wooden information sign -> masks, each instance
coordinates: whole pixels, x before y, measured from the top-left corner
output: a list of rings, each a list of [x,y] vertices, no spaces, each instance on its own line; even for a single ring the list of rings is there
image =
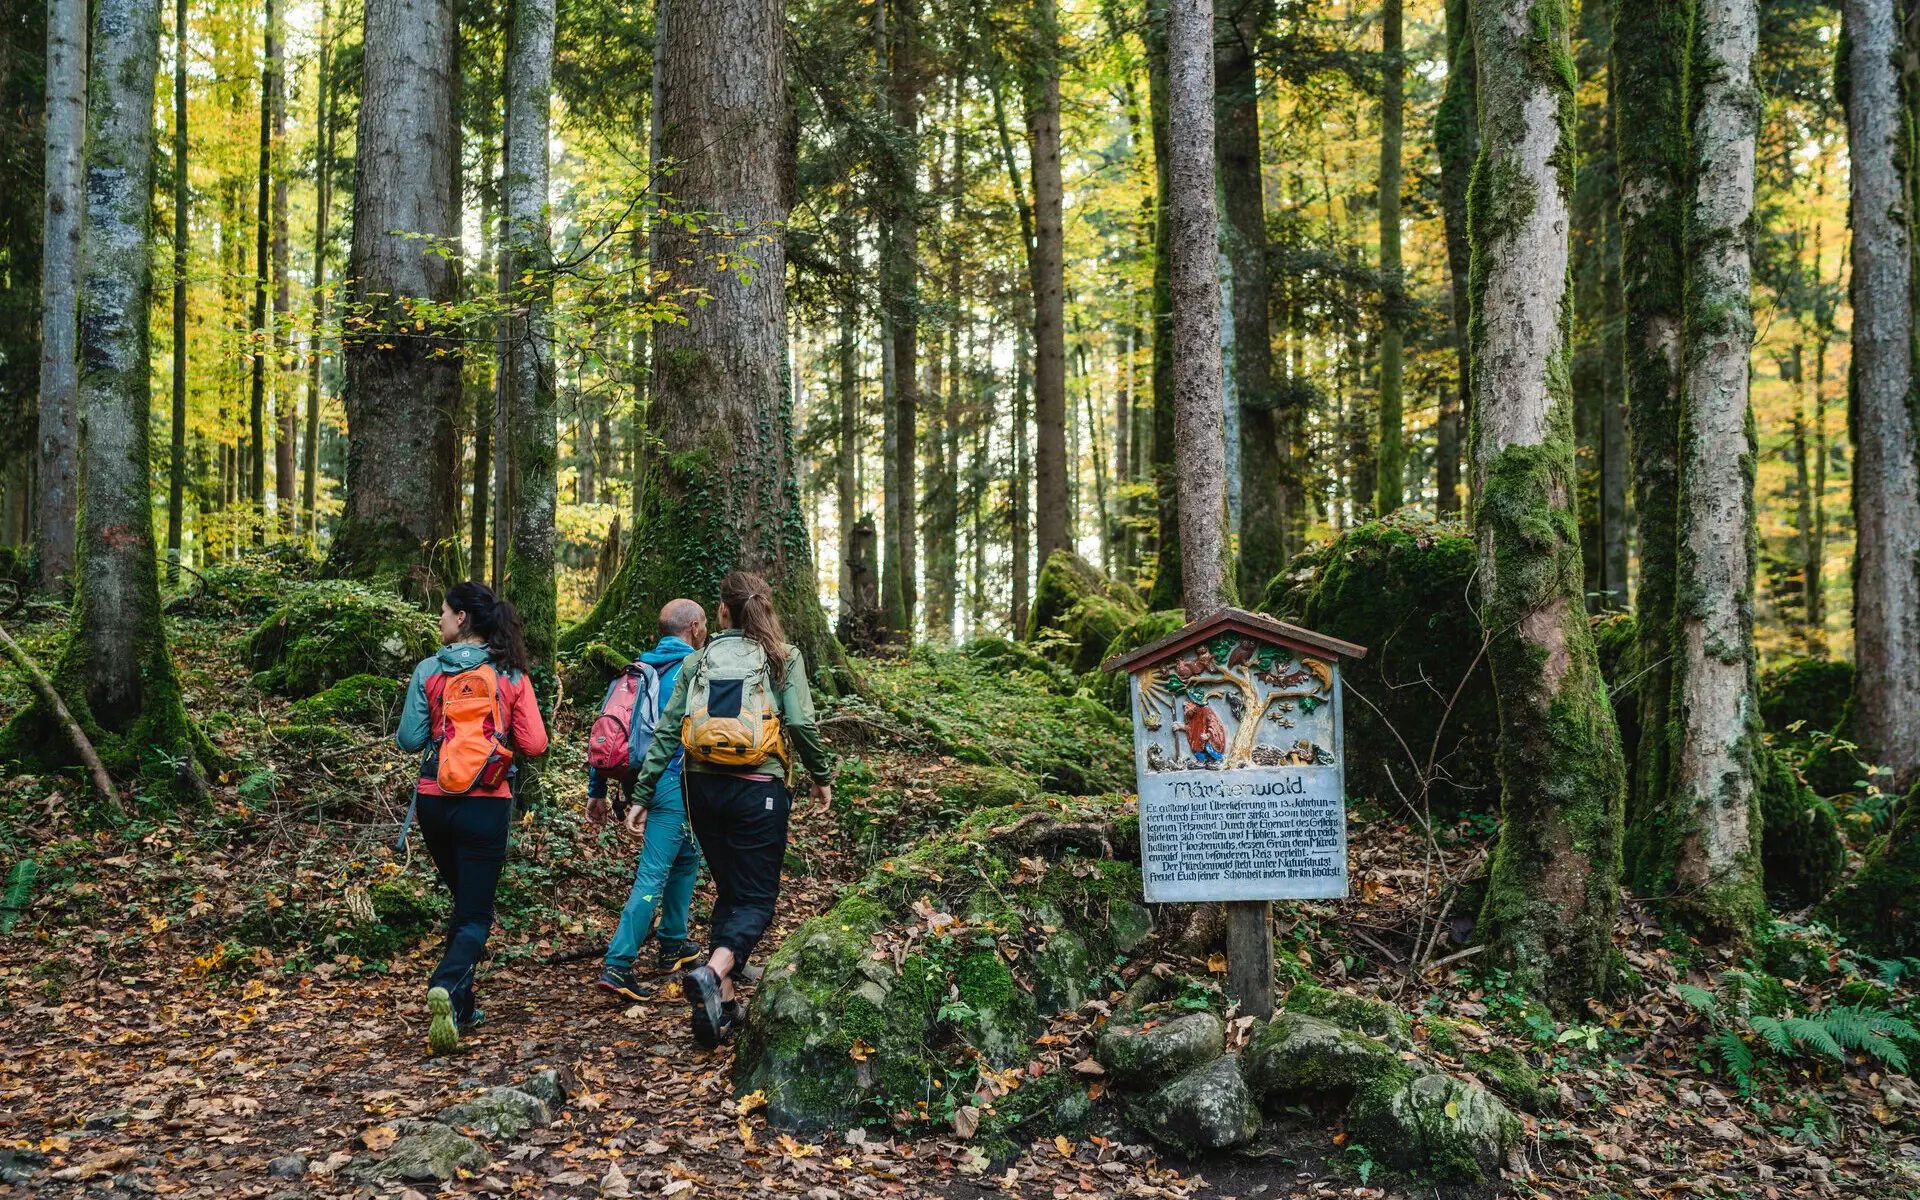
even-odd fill
[[[1272,964],[1267,915],[1270,900],[1344,897],[1348,891],[1342,728],[1341,662],[1365,656],[1365,648],[1230,607],[1104,665],[1130,674],[1145,899],[1150,903],[1228,901],[1229,908],[1229,986],[1244,1013],[1270,1016]]]

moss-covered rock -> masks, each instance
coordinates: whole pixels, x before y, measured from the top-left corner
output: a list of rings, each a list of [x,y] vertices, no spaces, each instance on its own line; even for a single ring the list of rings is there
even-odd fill
[[[1225,1027],[1219,1018],[1208,1012],[1198,1012],[1174,1019],[1130,1024],[1108,1024],[1096,1041],[1095,1056],[1117,1086],[1138,1091],[1147,1091],[1222,1055]]]
[[[1763,879],[1769,901],[1779,909],[1801,909],[1822,899],[1837,885],[1846,867],[1846,841],[1834,808],[1805,785],[1777,752],[1767,747],[1760,756],[1759,804],[1763,826],[1762,851]]]
[[[1902,800],[1892,829],[1868,847],[1865,865],[1821,906],[1821,915],[1857,949],[1883,957],[1920,956],[1920,785],[1916,785]]]
[[[836,784],[833,816],[845,836],[858,848],[864,864],[909,848],[916,839],[951,828],[972,813],[986,809],[1014,807],[1037,800],[1041,792],[1040,784],[1017,771],[1001,767],[964,764],[938,765],[909,776],[902,786],[876,787],[871,773],[857,768],[846,770]]]
[[[1370,522],[1298,556],[1268,586],[1259,610],[1291,623],[1368,647],[1366,658],[1344,665],[1344,683],[1350,694],[1343,712],[1347,745],[1378,747],[1378,753],[1348,755],[1346,781],[1349,793],[1397,807],[1401,790],[1412,796],[1414,764],[1390,748],[1405,743],[1424,755],[1439,734],[1432,805],[1441,814],[1498,808],[1500,786],[1495,764],[1499,721],[1490,673],[1481,651],[1483,637],[1471,590],[1477,563],[1475,547],[1461,524],[1434,521],[1403,510],[1388,519]]]
[[[407,1181],[450,1181],[460,1178],[463,1171],[479,1170],[492,1158],[479,1143],[442,1124],[434,1122],[409,1120],[397,1124],[402,1135],[382,1160],[363,1172],[367,1178]]]
[[[511,1139],[530,1129],[547,1127],[553,1119],[547,1103],[542,1099],[512,1087],[494,1087],[479,1096],[449,1107],[439,1113],[435,1119],[452,1128],[472,1131],[490,1139]]]
[[[1796,657],[1766,669],[1759,676],[1761,714],[1767,729],[1790,736],[1814,732],[1837,732],[1844,727],[1854,683],[1853,665],[1843,661]]]
[[[1460,1023],[1442,1017],[1428,1016],[1420,1023],[1429,1052],[1458,1062],[1487,1085],[1523,1111],[1539,1115],[1554,1111],[1558,1103],[1556,1090],[1542,1082],[1540,1074],[1515,1050],[1470,1036]]]
[[[1509,1148],[1517,1143],[1522,1131],[1520,1123],[1486,1088],[1444,1075],[1427,1073],[1395,1086],[1376,1086],[1360,1093],[1349,1114],[1350,1145],[1363,1148],[1377,1161],[1421,1179],[1437,1184],[1482,1185],[1496,1178]]]
[[[1253,1141],[1261,1129],[1260,1113],[1234,1056],[1220,1056],[1179,1076],[1133,1106],[1138,1121],[1157,1143],[1185,1154],[1215,1153],[1241,1147]]]
[[[1373,1085],[1382,1075],[1399,1069],[1399,1053],[1390,1045],[1320,1017],[1292,1011],[1282,1011],[1256,1033],[1244,1051],[1242,1069],[1254,1094],[1263,1104],[1280,1105],[1306,1100],[1345,1103],[1361,1090]]]
[[[1411,1023],[1405,1013],[1389,1002],[1344,991],[1337,991],[1309,983],[1301,983],[1291,989],[1284,1000],[1287,1011],[1315,1016],[1385,1042],[1396,1050],[1411,1050],[1414,1046]]]
[[[281,608],[269,615],[249,639],[248,648],[257,687],[296,697],[312,696],[358,673],[401,678],[438,645],[437,628],[424,612],[395,595],[345,581],[335,580],[301,586]]]
[[[288,711],[296,723],[318,725],[345,723],[389,728],[396,722],[406,686],[399,678],[362,673],[350,676],[334,684],[325,691],[294,703]]]
[[[1048,557],[1036,580],[1025,633],[1026,640],[1042,648],[1047,655],[1077,675],[1095,669],[1105,657],[1111,642],[1145,610],[1137,595],[1123,585],[1112,583],[1090,564],[1069,551],[1057,550]]]
[[[1140,882],[1137,867],[1119,857],[1137,855],[1137,824],[1116,802],[1065,806],[1037,804],[980,811],[877,866],[829,912],[802,925],[770,958],[735,1056],[733,1081],[737,1092],[764,1090],[775,1126],[808,1131],[915,1115],[926,1098],[983,1066],[1003,1070],[1030,1062],[1043,1017],[1080,1003],[1094,974],[1115,961],[1113,925],[1129,925]]]
[[[1106,648],[1106,658],[1119,657],[1166,637],[1180,629],[1186,623],[1183,609],[1148,612],[1138,617],[1116,634]],[[1113,711],[1131,718],[1130,677],[1126,672],[1104,672],[1097,667],[1088,675],[1088,690],[1103,700]]]

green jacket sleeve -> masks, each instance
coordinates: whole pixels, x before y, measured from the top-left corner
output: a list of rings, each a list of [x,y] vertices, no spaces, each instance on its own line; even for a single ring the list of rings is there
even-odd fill
[[[819,736],[804,662],[797,648],[789,647],[789,662],[785,677],[777,697],[781,720],[804,767],[816,784],[831,784],[834,773],[834,758]]]
[[[659,780],[672,761],[675,752],[680,746],[680,731],[686,713],[688,682],[702,658],[702,652],[696,652],[685,660],[676,675],[674,687],[655,725],[655,735],[643,760],[637,777],[629,792],[631,802],[645,807],[649,805]]]

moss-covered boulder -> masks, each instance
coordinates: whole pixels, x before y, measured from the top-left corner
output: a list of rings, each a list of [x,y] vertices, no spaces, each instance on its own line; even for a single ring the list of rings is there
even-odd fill
[[[872,772],[850,764],[836,782],[833,815],[843,834],[855,846],[865,864],[906,849],[919,838],[949,829],[978,810],[1019,806],[1039,799],[1042,784],[1018,771],[994,766],[934,763],[896,782],[880,787]]]
[[[1538,1115],[1553,1112],[1558,1103],[1555,1089],[1545,1084],[1540,1075],[1521,1055],[1508,1047],[1496,1044],[1482,1034],[1477,1036],[1464,1023],[1437,1016],[1428,1016],[1422,1020],[1421,1031],[1425,1036],[1425,1050],[1429,1055],[1455,1062],[1523,1111]]]
[[[1116,1086],[1139,1091],[1150,1090],[1221,1055],[1225,1034],[1223,1022],[1210,1012],[1196,1012],[1180,1017],[1125,1024],[1109,1024],[1101,1033],[1095,1045],[1095,1056]]]
[[[511,1139],[530,1129],[551,1125],[552,1117],[548,1104],[540,1098],[513,1087],[494,1087],[477,1096],[444,1109],[435,1119],[452,1128],[473,1132],[492,1140]]]
[[[1152,611],[1141,615],[1117,633],[1106,648],[1106,658],[1122,656],[1170,635],[1186,624],[1184,610]],[[1088,690],[1102,698],[1113,711],[1131,718],[1129,675],[1124,672],[1105,672],[1096,667],[1088,676]]]
[[[322,692],[293,703],[288,712],[295,723],[313,725],[355,724],[389,728],[396,722],[406,685],[400,678],[362,673],[341,680]]]
[[[1234,1056],[1221,1056],[1178,1076],[1133,1106],[1138,1121],[1158,1144],[1189,1155],[1227,1151],[1247,1145],[1257,1137],[1261,1128],[1260,1113]]]
[[[1360,1093],[1349,1114],[1349,1146],[1364,1149],[1376,1161],[1424,1181],[1445,1185],[1483,1185],[1495,1180],[1508,1151],[1521,1138],[1522,1126],[1509,1110],[1480,1085],[1439,1074],[1425,1074],[1393,1086],[1376,1086]]]
[[[429,1121],[406,1120],[396,1124],[401,1136],[383,1158],[362,1173],[366,1178],[421,1182],[431,1181],[448,1182],[460,1178],[463,1172],[479,1170],[492,1159],[482,1145],[445,1125]]]
[[[1813,792],[1771,747],[1761,753],[1759,802],[1763,826],[1762,849],[1763,881],[1769,901],[1776,907],[1787,910],[1803,908],[1822,900],[1838,883],[1846,867],[1846,841],[1833,805]]]
[[[1383,1042],[1320,1017],[1284,1010],[1258,1031],[1244,1051],[1242,1069],[1254,1094],[1263,1103],[1282,1105],[1305,1100],[1344,1103],[1386,1073],[1399,1069],[1399,1052]]]
[[[1855,949],[1883,957],[1920,956],[1920,784],[1901,800],[1892,829],[1869,846],[1863,868],[1828,899],[1819,911],[1824,920],[1844,935]]]
[[[1146,609],[1132,589],[1110,581],[1089,563],[1069,551],[1057,550],[1048,557],[1036,580],[1034,597],[1029,609],[1025,638],[1076,675],[1098,668],[1114,638]]]
[[[1389,1002],[1348,991],[1338,991],[1309,983],[1299,983],[1286,995],[1285,1006],[1288,1011],[1318,1017],[1384,1042],[1396,1050],[1410,1050],[1414,1048],[1411,1022],[1404,1012]]]
[[[395,595],[346,581],[335,580],[300,586],[281,607],[267,617],[249,639],[248,648],[257,687],[295,697],[313,696],[339,681],[361,674],[404,678],[420,658],[432,653],[439,643],[436,625],[423,611]]]
[[[1798,771],[1813,792],[1826,798],[1859,791],[1868,771],[1852,747],[1851,701],[1854,673],[1851,664],[1823,659],[1795,658],[1765,670],[1760,675],[1760,709],[1772,743]]]
[[[1115,964],[1117,931],[1136,928],[1138,822],[1115,801],[981,810],[902,855],[882,861],[829,912],[804,924],[771,955],[734,1058],[735,1092],[764,1091],[775,1126],[803,1131],[925,1116],[921,1101],[979,1069],[1008,1069],[1030,1062],[1043,1020],[1089,994],[1094,974]]]
[[[1497,810],[1500,786],[1496,768],[1498,711],[1472,591],[1477,552],[1463,525],[1424,518],[1405,510],[1384,520],[1370,522],[1297,556],[1269,585],[1259,607],[1265,614],[1368,647],[1366,658],[1344,665],[1346,744],[1378,748],[1376,753],[1348,755],[1346,781],[1349,793],[1398,808],[1398,794],[1414,795],[1414,763],[1391,748],[1404,744],[1419,751],[1423,771],[1428,748],[1437,746],[1431,802],[1437,813]]]

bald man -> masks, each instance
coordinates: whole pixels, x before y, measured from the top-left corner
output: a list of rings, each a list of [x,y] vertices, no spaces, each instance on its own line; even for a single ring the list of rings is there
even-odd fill
[[[632,889],[608,948],[597,987],[621,997],[644,999],[632,967],[658,910],[657,955],[661,972],[674,970],[698,958],[700,944],[688,938],[689,909],[701,858],[688,826],[681,781],[681,755],[678,750],[647,807],[631,806],[626,813],[625,828],[639,835],[644,824],[644,842]],[[704,609],[691,599],[671,599],[660,611],[658,643],[639,658],[656,672],[658,694],[651,698],[656,712],[666,705],[682,662],[708,640]],[[610,779],[590,768],[588,818],[596,825],[607,821],[606,786]],[[677,730],[657,734],[678,739]],[[615,778],[614,785],[624,788],[625,780]]]

